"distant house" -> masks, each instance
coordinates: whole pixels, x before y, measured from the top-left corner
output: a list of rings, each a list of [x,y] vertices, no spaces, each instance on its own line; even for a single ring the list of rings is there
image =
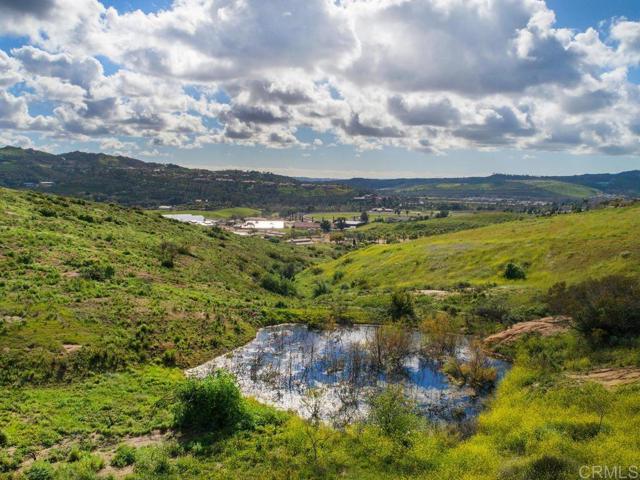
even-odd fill
[[[267,230],[276,230],[285,228],[285,222],[282,220],[247,220],[242,224],[240,228],[244,229]]]
[[[50,187],[54,185],[54,182],[50,181],[40,181],[39,184],[39,186],[47,188],[48,187]]]
[[[173,208],[173,206],[167,205],[162,205],[157,208],[160,210],[172,210]]]

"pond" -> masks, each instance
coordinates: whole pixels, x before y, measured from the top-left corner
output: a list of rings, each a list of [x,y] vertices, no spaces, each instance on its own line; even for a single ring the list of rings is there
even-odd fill
[[[253,341],[233,351],[187,371],[188,376],[202,378],[221,367],[233,373],[243,394],[279,408],[292,410],[306,418],[314,414],[335,425],[342,425],[365,418],[371,396],[392,384],[401,385],[406,395],[413,400],[419,412],[430,419],[444,421],[471,417],[478,413],[488,393],[488,389],[475,389],[454,383],[442,371],[442,363],[426,351],[424,337],[419,332],[396,329],[389,330],[373,325],[358,325],[318,331],[301,324],[286,324],[260,329]],[[461,363],[468,361],[478,350],[472,348],[467,337],[457,336],[449,354]],[[503,377],[508,367],[508,363],[489,357],[482,357],[483,366],[495,369],[497,382]],[[315,396],[308,394],[314,388]]]

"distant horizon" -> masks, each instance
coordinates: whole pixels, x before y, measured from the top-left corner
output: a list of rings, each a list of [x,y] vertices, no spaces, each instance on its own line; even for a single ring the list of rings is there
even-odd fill
[[[56,153],[29,147],[22,147],[0,143],[0,148],[10,147],[25,150],[41,151],[59,156],[75,152],[94,154],[104,154],[114,156],[120,156],[148,163],[163,164],[173,164],[183,168],[205,170],[214,172],[221,171],[237,171],[267,173],[290,177],[299,180],[322,181],[328,182],[334,181],[360,179],[373,180],[400,180],[404,179],[408,180],[423,179],[456,179],[485,178],[498,175],[511,176],[536,177],[567,177],[589,175],[601,175],[605,174],[612,175],[640,171],[640,168],[634,168],[625,170],[593,172],[589,171],[582,173],[569,174],[565,175],[543,174],[535,174],[500,172],[500,171],[477,175],[435,176],[392,176],[384,177],[362,176],[332,177],[314,177],[302,175],[293,175],[284,173],[280,173],[277,169],[270,169],[267,167],[260,169],[229,166],[217,166],[207,167],[196,165],[191,165],[173,161],[167,162],[151,159],[143,159],[126,155],[113,154],[106,152],[94,152],[79,150],[67,150]]]

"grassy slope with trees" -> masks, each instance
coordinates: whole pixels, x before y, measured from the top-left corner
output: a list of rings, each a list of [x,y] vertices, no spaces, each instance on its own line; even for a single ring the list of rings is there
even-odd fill
[[[526,337],[505,352],[515,363],[477,424],[432,425],[412,415],[410,405],[389,395],[378,400],[372,421],[339,431],[241,399],[228,382],[186,383],[161,343],[175,339],[170,349],[184,348],[187,364],[242,341],[264,322],[275,321],[274,312],[302,309],[310,298],[282,297],[255,287],[257,279],[274,275],[291,263],[309,266],[297,283],[301,292],[323,277],[331,290],[310,301],[350,301],[367,290],[388,302],[385,292],[398,282],[412,288],[432,284],[447,287],[459,282],[513,284],[500,276],[509,260],[521,262],[528,277],[514,283],[542,293],[553,281],[566,278],[572,283],[617,272],[638,276],[638,206],[514,222],[392,245],[364,249],[319,266],[310,258],[319,252],[293,250],[259,240],[211,237],[199,228],[166,221],[150,214],[67,199],[3,190],[0,198],[2,282],[2,354],[13,348],[28,358],[41,350],[62,359],[64,342],[100,346],[104,337],[120,336],[127,342],[120,352],[136,352],[137,357],[125,370],[62,378],[69,382],[32,385],[40,377],[16,377],[24,386],[4,386],[0,402],[0,476],[45,480],[129,475],[135,479],[234,478],[376,478],[511,479],[515,480],[574,479],[580,465],[634,465],[640,445],[640,387],[636,384],[608,391],[597,385],[577,382],[566,374],[603,366],[640,365],[640,344],[632,335],[605,344],[574,330],[553,338]],[[195,417],[197,429],[185,429],[184,398],[212,398],[223,411],[234,412],[232,423],[221,423],[219,412]],[[413,322],[448,319],[452,326],[463,320],[445,301],[416,306]],[[174,267],[162,266],[167,254],[160,246],[163,240],[179,247],[168,252]],[[384,256],[390,247],[398,263],[394,269]],[[427,263],[414,282],[415,261]],[[291,304],[291,309],[274,308],[277,302]],[[474,298],[481,303],[488,300],[481,291]]]

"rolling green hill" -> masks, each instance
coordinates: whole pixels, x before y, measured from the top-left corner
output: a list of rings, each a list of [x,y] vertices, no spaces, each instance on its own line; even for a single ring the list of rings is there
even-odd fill
[[[357,193],[353,188],[334,182],[304,183],[293,178],[267,173],[238,171],[234,170],[216,171],[186,168],[171,164],[150,163],[130,158],[96,153],[72,152],[59,155],[54,155],[35,150],[12,147],[0,148],[0,186],[12,188],[32,188],[94,200],[154,208],[160,205],[196,205],[205,205],[209,208],[234,207],[242,206],[270,210],[332,207],[349,203]]]
[[[395,194],[402,196],[422,196],[452,199],[470,197],[479,197],[521,200],[538,200],[553,201],[588,198],[603,194],[635,197],[640,196],[640,171],[631,171],[615,174],[594,174],[552,177],[542,177],[496,174],[486,177],[444,178],[409,178],[377,180],[373,179],[355,178],[343,182],[354,188],[374,190],[390,195]]]
[[[610,208],[578,214],[570,214],[541,218],[531,218],[415,240],[399,244],[373,246],[350,253],[337,260],[321,265],[322,273],[316,275],[308,270],[302,278],[308,285],[319,279],[330,280],[339,270],[342,284],[362,283],[373,289],[392,286],[411,288],[450,287],[459,283],[511,285],[544,288],[560,281],[574,282],[589,277],[598,277],[614,273],[627,273],[640,276],[640,205],[618,209]],[[512,261],[524,267],[527,275],[526,281],[507,280],[503,275],[505,264]]]
[[[116,206],[36,193],[0,189],[0,383],[23,381],[40,381],[63,378],[78,372],[119,369],[126,365],[157,360],[179,365],[191,365],[252,337],[257,327],[271,320],[272,306],[280,297],[259,287],[260,279],[266,274],[279,271],[286,265],[299,270],[311,262],[318,251],[276,244],[259,239],[245,238],[164,219],[160,215]]]

